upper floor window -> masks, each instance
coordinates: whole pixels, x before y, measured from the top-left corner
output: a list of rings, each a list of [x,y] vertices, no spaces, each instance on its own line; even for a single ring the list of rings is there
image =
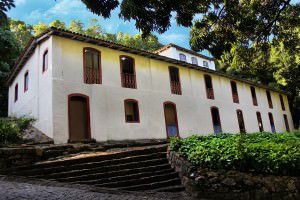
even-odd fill
[[[276,132],[274,121],[274,119],[272,113],[269,112],[268,114],[270,123],[271,130],[273,133]]]
[[[179,56],[179,57],[181,61],[185,61],[186,63],[186,56],[184,54],[180,53]]]
[[[170,84],[171,88],[171,93],[174,94],[180,95],[182,94],[181,89],[180,77],[179,73],[179,69],[175,67],[169,67]]]
[[[208,68],[209,68],[208,63],[207,61],[203,61],[203,67]]]
[[[100,53],[98,50],[91,48],[84,48],[83,51],[84,69],[84,83],[89,84],[101,84],[101,76],[100,57]]]
[[[283,114],[284,121],[287,133],[288,132],[290,132],[290,130],[287,116],[286,114]]]
[[[266,91],[267,98],[268,102],[269,108],[273,108],[272,100],[270,91]]]
[[[43,61],[42,72],[43,72],[47,71],[48,67],[48,50],[46,50],[43,55]]]
[[[253,104],[254,106],[258,106],[258,104],[256,94],[255,87],[251,86],[250,87],[251,93]]]
[[[138,123],[140,122],[139,115],[139,111],[138,102],[136,100],[132,99],[128,99],[124,101],[125,111],[125,121],[131,123]]]
[[[191,58],[192,64],[198,65],[198,61],[196,57],[193,57]]]
[[[207,75],[204,75],[206,90],[207,98],[210,99],[214,99],[214,93],[213,89],[212,80],[211,76],[206,74]]]
[[[231,81],[230,84],[231,82],[231,86],[233,101],[235,103],[239,103],[239,98],[238,94],[237,85],[235,81]]]
[[[136,80],[135,67],[135,63],[134,59],[128,56],[120,56],[121,75],[121,81],[122,87],[127,88],[136,88]]]
[[[285,106],[284,102],[283,97],[280,93],[279,95],[281,106],[283,111],[285,111]]]
[[[24,92],[26,92],[28,90],[29,86],[29,75],[28,71],[27,71],[24,76]]]
[[[14,96],[14,101],[16,102],[18,99],[18,84],[16,84],[15,87],[15,89],[14,93],[15,91]]]
[[[246,132],[244,120],[242,111],[238,109],[237,111],[237,115],[239,127],[241,133],[245,133]]]
[[[261,114],[260,112],[256,112],[257,120],[258,121],[259,131],[262,132],[264,131],[263,126],[263,124]]]
[[[223,132],[222,131],[220,117],[218,108],[216,107],[212,107],[211,110],[211,115],[213,124],[214,132],[215,134]]]

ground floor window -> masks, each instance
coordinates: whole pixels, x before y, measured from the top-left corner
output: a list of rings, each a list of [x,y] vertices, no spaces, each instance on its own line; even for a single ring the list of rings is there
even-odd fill
[[[268,113],[270,124],[271,130],[274,134],[276,131],[274,121],[274,119],[272,113]]]
[[[237,115],[239,127],[241,133],[245,133],[246,132],[244,120],[242,111],[241,110],[237,110]]]
[[[131,123],[138,123],[140,120],[139,115],[139,111],[138,102],[136,100],[132,99],[128,99],[124,101],[125,111],[125,121]]]
[[[258,123],[259,131],[262,132],[264,131],[263,126],[262,117],[261,119],[261,114],[262,113],[258,112],[255,114],[257,115],[257,119]]]
[[[290,130],[287,116],[285,113],[283,116],[286,129],[287,132],[291,131]]]

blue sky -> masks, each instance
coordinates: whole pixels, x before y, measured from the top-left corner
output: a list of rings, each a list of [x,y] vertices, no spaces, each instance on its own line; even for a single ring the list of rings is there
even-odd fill
[[[135,34],[139,32],[134,26],[135,22],[133,21],[124,21],[118,17],[119,9],[114,10],[110,18],[111,19],[105,19],[96,15],[92,14],[80,0],[15,0],[16,7],[7,12],[8,16],[14,19],[18,19],[24,21],[29,24],[35,24],[41,22],[43,22],[47,24],[53,20],[58,19],[64,21],[68,25],[72,19],[80,19],[84,24],[88,24],[89,19],[96,18],[98,19],[100,24],[106,32],[115,33],[120,32],[118,31],[125,32],[131,34]],[[185,48],[189,48],[189,29],[184,27],[178,26],[173,18],[172,25],[168,31],[163,34],[154,33],[158,36],[160,42],[163,44],[174,43]]]

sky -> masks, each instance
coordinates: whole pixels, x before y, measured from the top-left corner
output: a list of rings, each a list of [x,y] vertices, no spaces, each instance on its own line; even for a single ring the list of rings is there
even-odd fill
[[[72,19],[80,19],[86,26],[89,20],[93,18],[97,18],[101,26],[106,32],[111,33],[116,33],[120,31],[126,33],[133,34],[140,33],[135,27],[135,21],[124,21],[118,17],[119,9],[115,9],[109,19],[105,19],[94,14],[92,14],[80,0],[15,0],[16,7],[8,11],[7,14],[10,18],[21,20],[29,24],[36,24],[42,22],[47,24],[55,19],[58,19],[65,22],[67,26]],[[182,27],[177,25],[175,19],[171,19],[171,26],[168,31],[162,34],[154,33],[158,38],[160,42],[163,44],[173,43],[186,48],[190,49],[189,42],[189,28]],[[206,51],[201,53],[208,55]]]

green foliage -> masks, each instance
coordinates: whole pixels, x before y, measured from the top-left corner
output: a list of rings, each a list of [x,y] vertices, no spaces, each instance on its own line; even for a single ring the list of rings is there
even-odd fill
[[[237,135],[233,134],[224,134],[204,136],[194,136],[183,139],[171,139],[170,149],[178,152],[183,156],[187,158],[192,163],[200,167],[214,169],[231,169],[243,171],[249,171],[259,173],[300,175],[300,141],[299,132],[291,133],[281,133],[281,134],[262,132],[264,133],[242,134]]]
[[[0,144],[6,144],[17,143],[21,141],[21,137],[24,130],[28,129],[30,127],[34,120],[29,118],[3,118],[5,119],[0,119]]]

